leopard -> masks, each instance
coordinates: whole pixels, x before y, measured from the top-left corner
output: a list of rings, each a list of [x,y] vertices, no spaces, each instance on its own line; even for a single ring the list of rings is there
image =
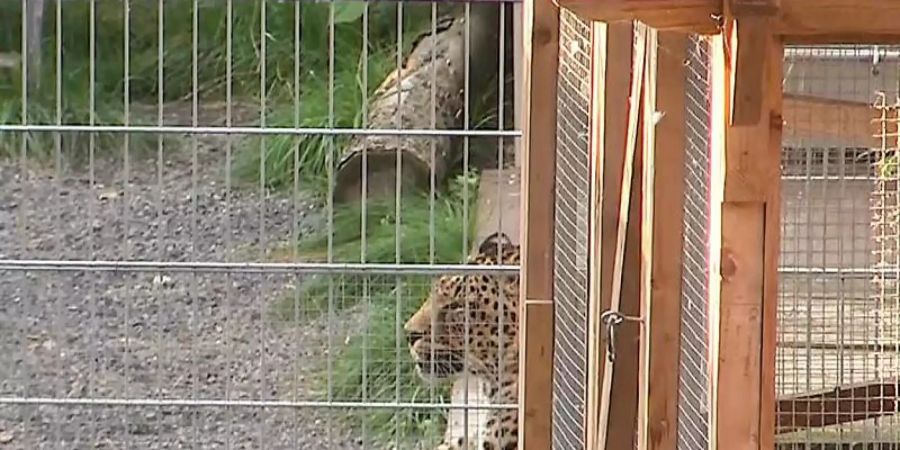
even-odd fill
[[[463,274],[447,274],[433,280],[430,291],[418,310],[409,318],[404,327],[411,355],[419,377],[428,382],[445,382],[466,373],[479,377],[484,383],[484,393],[491,405],[518,405],[518,360],[519,274],[467,272]],[[516,409],[498,409],[487,411],[484,431],[480,446],[474,446],[463,438],[455,438],[441,443],[435,450],[516,450],[518,442],[518,414]],[[520,249],[505,233],[497,232],[485,237],[472,255],[467,258],[466,263],[486,266],[497,265],[520,265]]]

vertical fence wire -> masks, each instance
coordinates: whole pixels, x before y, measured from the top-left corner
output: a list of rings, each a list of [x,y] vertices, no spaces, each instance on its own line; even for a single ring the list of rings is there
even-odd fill
[[[783,197],[781,275],[778,315],[778,340],[776,369],[778,442],[780,449],[847,448],[895,448],[898,436],[896,420],[897,338],[897,275],[900,265],[896,258],[896,184],[888,167],[896,156],[896,136],[893,107],[900,81],[897,47],[846,46],[787,47],[784,86],[785,95],[782,170]]]
[[[504,215],[503,175],[479,185],[484,172],[509,170],[507,147],[522,134],[507,123],[507,12],[498,8],[499,27],[480,21],[493,5],[347,2],[209,2],[198,0],[105,3],[75,0],[69,2],[18,2],[13,15],[0,13],[0,52],[21,52],[17,68],[0,67],[0,295],[0,448],[161,448],[191,446],[206,448],[432,448],[443,440],[449,411],[515,414],[517,392],[504,389],[501,396],[453,397],[448,385],[461,375],[454,358],[463,354],[462,367],[496,385],[514,374],[501,342],[492,373],[479,358],[477,336],[516,329],[517,298],[502,299],[499,322],[483,320],[486,292],[477,284],[467,286],[464,326],[451,322],[430,331],[431,355],[409,352],[417,335],[403,327],[446,274],[474,283],[518,274],[517,262],[491,268],[463,264],[476,243],[476,221],[487,203]],[[338,200],[345,151],[374,136],[362,149],[361,199]],[[39,3],[55,5],[40,39],[34,39],[30,12]],[[375,170],[383,144],[392,149],[393,178]],[[24,56],[42,44],[47,63],[30,65]],[[436,302],[435,319],[455,318],[452,304]],[[497,55],[482,51],[486,37],[499,30]],[[433,381],[440,370],[450,370],[447,380]],[[459,74],[462,91],[447,88]],[[486,61],[496,65],[496,74],[481,68]],[[409,150],[428,148],[424,158]],[[421,180],[406,174],[422,169]],[[444,354],[441,345],[459,345]],[[508,214],[499,223],[517,221]]]

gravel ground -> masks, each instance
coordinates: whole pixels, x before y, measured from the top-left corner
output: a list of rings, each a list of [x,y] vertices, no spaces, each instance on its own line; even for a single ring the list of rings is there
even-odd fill
[[[317,400],[313,361],[324,361],[328,340],[324,322],[311,318],[298,325],[278,321],[272,313],[271,303],[298,281],[287,275],[188,273],[19,272],[0,271],[0,396],[72,398],[145,398]],[[194,204],[190,158],[166,158],[162,183],[157,182],[155,158],[134,158],[126,187],[121,158],[96,162],[93,187],[86,169],[66,168],[60,177],[39,168],[22,169],[19,164],[0,163],[0,258],[57,259],[111,259],[193,261],[253,260],[291,238],[293,217],[302,232],[318,225],[317,207],[308,200],[295,201],[288,196],[268,195],[263,199],[257,189],[226,191],[224,184],[224,155],[215,144],[200,148]],[[226,448],[290,448],[315,449],[360,447],[360,442],[335,423],[326,410],[298,409],[137,407],[35,406],[0,406],[0,448]],[[351,313],[340,318],[335,330],[358,330],[358,318]],[[226,231],[227,216],[232,230],[230,244]],[[341,342],[345,336],[331,336],[332,342]]]

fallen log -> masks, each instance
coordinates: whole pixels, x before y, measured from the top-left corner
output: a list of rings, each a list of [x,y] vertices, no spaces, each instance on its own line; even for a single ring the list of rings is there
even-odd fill
[[[366,127],[370,129],[461,129],[464,120],[466,55],[465,50],[466,21],[464,17],[452,16],[438,21],[434,35],[429,29],[413,46],[401,67],[393,71],[379,86],[369,104]],[[400,184],[403,194],[430,186],[432,174],[438,184],[444,179],[456,153],[456,140],[448,136],[419,137],[376,135],[355,136],[349,143],[336,167],[334,197],[335,202],[351,202],[360,200],[365,183],[367,198],[391,198],[396,194],[398,155],[400,160]],[[469,35],[470,90],[474,91],[485,85],[482,81],[497,64],[496,26],[489,25],[499,17],[495,6],[472,11]]]

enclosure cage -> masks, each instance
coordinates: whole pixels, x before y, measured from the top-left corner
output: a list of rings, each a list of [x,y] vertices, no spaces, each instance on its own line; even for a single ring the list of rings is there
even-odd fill
[[[155,1],[5,1],[0,15],[0,448],[435,448],[443,443],[479,445],[488,438],[501,448],[515,442],[515,433],[492,434],[491,427],[517,415],[517,376],[519,132],[515,86],[521,7],[516,1],[476,2]]]
[[[896,420],[897,374],[897,274],[900,269],[896,254],[897,185],[896,180],[896,107],[900,82],[898,47],[890,45],[849,45],[841,46],[795,46],[785,48],[784,85],[786,128],[783,144],[783,219],[777,370],[779,448],[896,448],[900,443]]]

